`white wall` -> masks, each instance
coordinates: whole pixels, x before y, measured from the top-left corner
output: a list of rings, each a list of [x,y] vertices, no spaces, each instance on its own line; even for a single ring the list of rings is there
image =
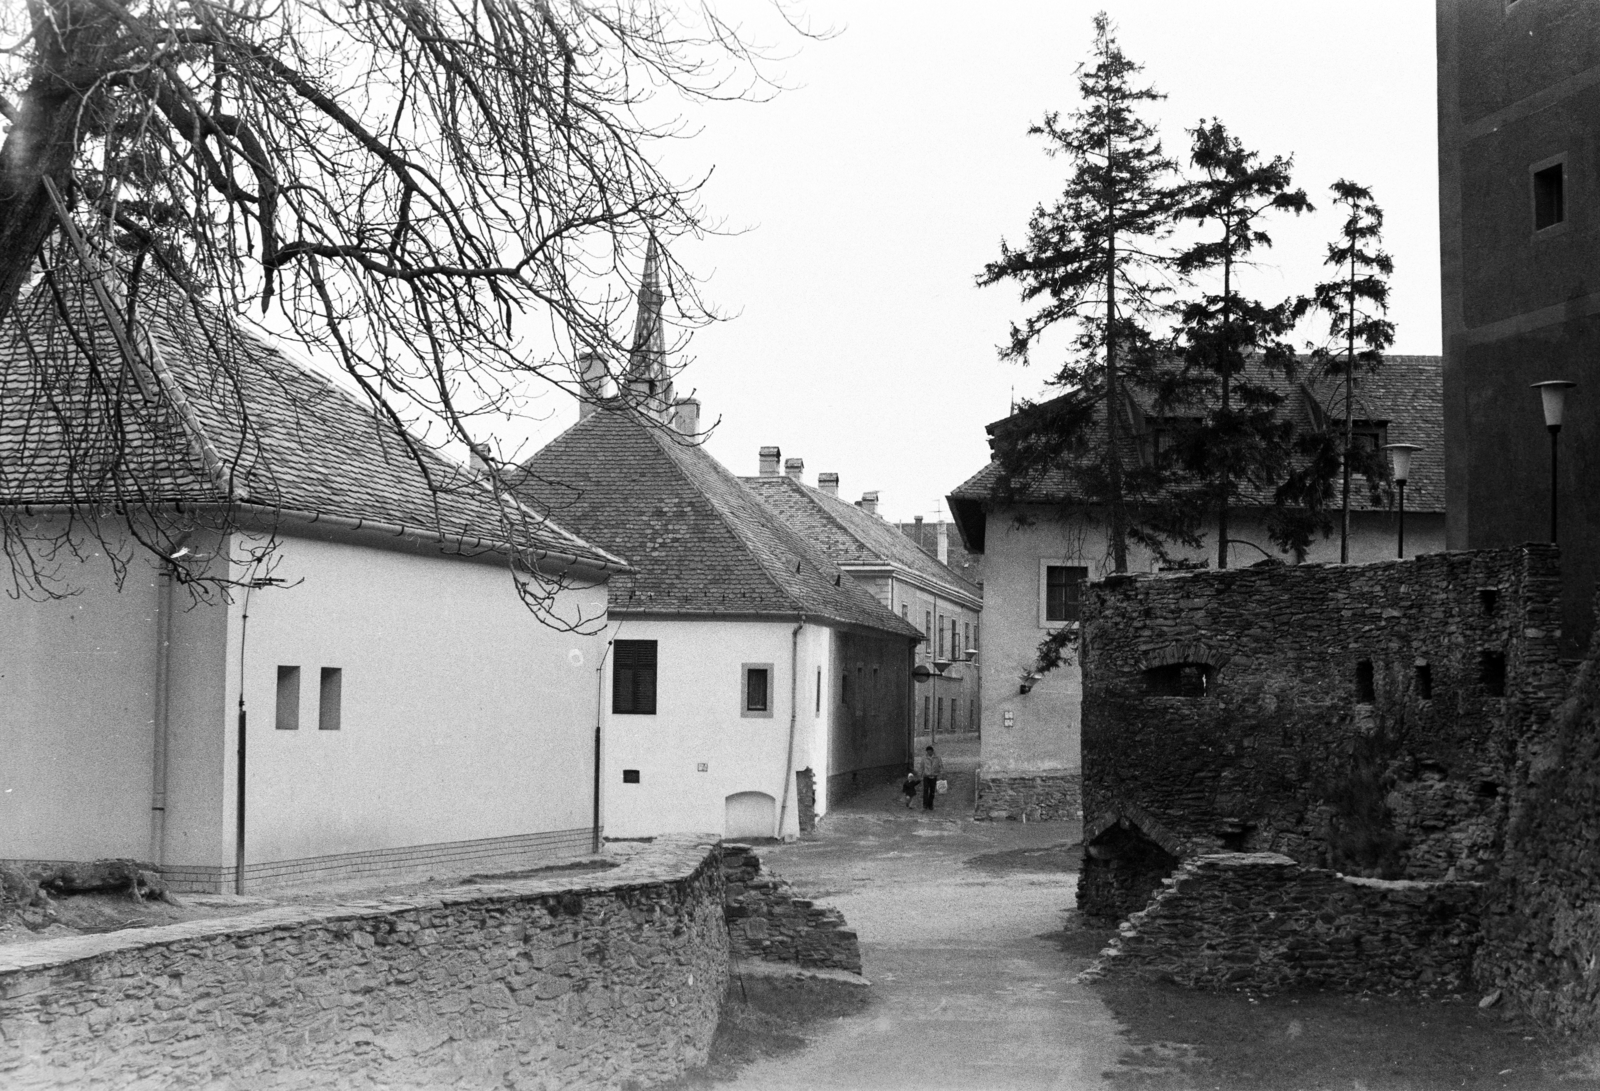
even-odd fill
[[[1080,769],[1081,679],[1075,662],[1048,673],[1026,694],[1020,693],[1022,675],[1032,668],[1039,643],[1055,626],[1043,622],[1041,562],[1085,566],[1096,580],[1113,571],[1104,527],[1077,520],[1062,523],[1044,510],[1031,509],[1029,524],[1021,526],[1005,512],[988,512],[980,571],[985,590],[981,655],[983,721],[982,760],[987,772],[1015,772]],[[1396,555],[1395,516],[1387,512],[1352,512],[1351,563],[1393,559]],[[1407,556],[1444,549],[1444,520],[1442,514],[1407,514]],[[1260,519],[1244,512],[1234,512],[1230,537],[1256,542],[1277,557]],[[1338,562],[1338,536],[1316,542],[1307,559],[1311,562]],[[1208,544],[1198,549],[1171,548],[1173,556],[1215,563],[1215,538],[1208,535]],[[1155,560],[1145,549],[1129,547],[1130,572],[1154,571]],[[1237,544],[1229,552],[1234,566],[1244,566],[1263,559],[1262,551]]]
[[[227,682],[230,712],[217,727],[228,739],[223,813],[231,829],[234,801],[234,703],[240,688],[239,639],[244,636],[243,690],[249,710],[246,863],[586,827],[591,824],[598,637],[558,631],[537,621],[517,596],[506,567],[300,538],[284,539],[273,575],[287,584],[251,593],[246,630],[242,597],[231,612]],[[277,666],[302,668],[298,731],[275,728]],[[318,729],[319,674],[322,667],[342,668],[342,723],[337,732]],[[588,584],[559,592],[555,605],[564,617],[603,614],[607,588]]]
[[[679,620],[619,619],[609,626],[607,638],[657,641],[657,709],[654,715],[612,713],[609,661],[606,676],[604,768],[605,832],[610,837],[641,837],[673,832],[723,832],[726,797],[751,790],[771,795],[782,814],[782,828],[775,836],[798,835],[798,810],[788,757],[791,701],[791,621]],[[827,647],[830,629],[810,623],[801,631],[798,649],[798,703],[792,769],[814,768],[819,784],[819,812],[824,804],[820,787],[827,782],[827,718],[830,713]],[[771,663],[771,717],[743,716],[742,668],[745,663]],[[821,713],[816,704],[817,669],[824,670]],[[625,769],[639,770],[639,783],[623,783]]]

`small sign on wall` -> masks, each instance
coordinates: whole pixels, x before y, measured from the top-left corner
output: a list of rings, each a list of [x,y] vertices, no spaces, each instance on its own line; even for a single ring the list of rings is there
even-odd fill
[[[1003,726],[1006,728],[1013,728],[1015,725],[1015,714],[1014,710],[1003,710]]]
[[[708,763],[700,762],[702,763],[697,763],[697,771],[703,773],[708,771]]]

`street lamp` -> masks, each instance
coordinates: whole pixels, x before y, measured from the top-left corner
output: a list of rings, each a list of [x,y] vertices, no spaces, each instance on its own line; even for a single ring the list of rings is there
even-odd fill
[[[1550,541],[1554,545],[1557,541],[1557,504],[1558,484],[1557,439],[1562,423],[1566,391],[1577,386],[1575,382],[1564,380],[1549,380],[1529,385],[1540,392],[1545,423],[1551,440]]]
[[[1405,555],[1404,547],[1405,487],[1408,480],[1412,455],[1423,448],[1418,445],[1406,443],[1389,443],[1383,448],[1390,453],[1393,478],[1397,486],[1399,499],[1398,514],[1398,558],[1403,559]]]

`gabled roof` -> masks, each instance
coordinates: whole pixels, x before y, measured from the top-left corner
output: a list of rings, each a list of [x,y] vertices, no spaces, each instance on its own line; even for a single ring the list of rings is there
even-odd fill
[[[1406,491],[1406,507],[1409,512],[1443,512],[1445,502],[1441,356],[1388,355],[1376,374],[1357,378],[1350,417],[1357,421],[1385,422],[1388,443],[1416,443],[1423,448],[1414,455]],[[1338,426],[1344,419],[1342,387],[1332,382],[1289,381],[1252,366],[1246,375],[1251,381],[1274,387],[1285,395],[1284,412],[1297,428],[1309,431]],[[948,494],[950,509],[964,540],[980,553],[982,536],[975,526],[983,504],[995,500],[1000,473],[998,462],[992,461]],[[1131,465],[1145,457],[1153,409],[1135,399],[1124,413],[1123,457]],[[1023,502],[1062,503],[1072,501],[1072,477],[1062,468],[1045,472],[1023,495]],[[1028,407],[985,426],[990,436],[1022,422],[1035,407]],[[1364,487],[1351,490],[1351,509],[1382,510]],[[1271,504],[1270,492],[1253,498],[1258,507]],[[1103,413],[1096,426],[1104,429]]]
[[[699,616],[801,616],[869,628],[916,639],[920,632],[882,606],[870,593],[756,499],[755,495],[697,444],[665,428],[648,425],[623,412],[597,408],[525,462],[518,492],[590,538],[627,556],[636,571],[611,580],[611,610],[614,614],[659,613]]]
[[[230,319],[220,310],[171,292],[140,294],[129,335],[136,366],[126,366],[111,326],[92,293],[82,284],[56,298],[44,286],[19,302],[13,321],[0,334],[0,504],[33,506],[106,504],[227,506],[236,518],[290,512],[385,524],[454,541],[464,539],[550,553],[606,570],[626,563],[505,496],[497,499],[479,476],[407,437],[400,427]]]
[[[847,502],[786,476],[744,477],[743,482],[790,527],[827,554],[837,564],[846,567],[890,567],[949,592],[981,601],[982,589],[921,550],[893,525]]]

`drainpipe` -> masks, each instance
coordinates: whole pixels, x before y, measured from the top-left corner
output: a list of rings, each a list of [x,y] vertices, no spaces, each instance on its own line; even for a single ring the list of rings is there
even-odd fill
[[[596,667],[596,714],[595,718],[593,759],[594,765],[592,854],[599,854],[602,846],[601,806],[602,756],[601,750],[603,701],[603,678],[605,657],[602,653],[601,663]]]
[[[170,650],[173,577],[169,566],[163,562],[157,575],[156,626],[157,655],[154,700],[152,782],[149,859],[159,867],[164,864],[170,694]]]
[[[791,635],[791,710],[788,740],[787,757],[782,799],[778,818],[777,835],[781,840],[794,777],[794,755],[797,724],[798,637],[805,625],[805,618],[802,614]]]

